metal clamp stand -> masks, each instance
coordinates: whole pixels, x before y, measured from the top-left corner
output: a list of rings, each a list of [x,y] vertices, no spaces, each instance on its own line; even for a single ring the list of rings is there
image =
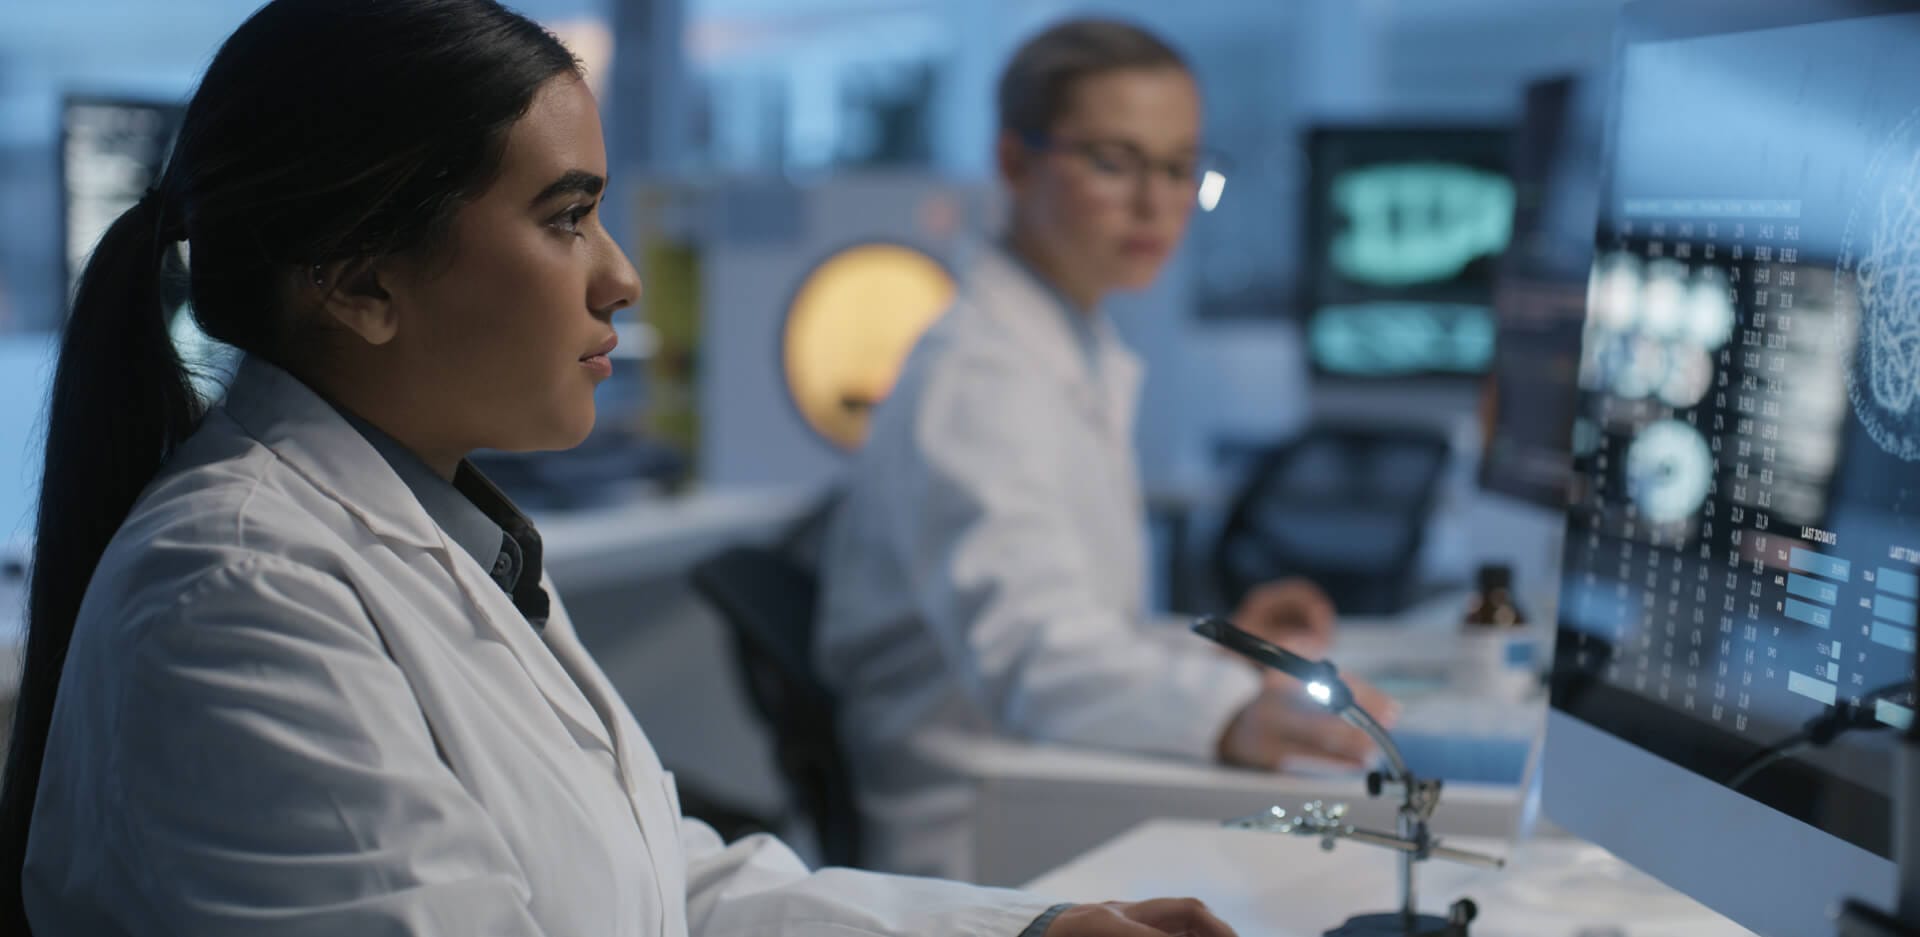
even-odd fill
[[[1400,787],[1404,796],[1397,818],[1397,835],[1361,828],[1345,823],[1346,805],[1310,802],[1294,817],[1278,806],[1265,813],[1228,822],[1228,827],[1318,838],[1323,849],[1331,851],[1340,838],[1399,851],[1400,911],[1356,916],[1326,935],[1330,937],[1469,937],[1468,926],[1477,915],[1477,907],[1471,899],[1462,897],[1452,904],[1445,919],[1417,912],[1416,863],[1435,858],[1486,868],[1502,868],[1505,860],[1445,846],[1431,834],[1428,823],[1439,802],[1441,781],[1416,779],[1406,772],[1397,750],[1383,732],[1376,738],[1395,770],[1392,777],[1375,771],[1368,776],[1369,796],[1379,796],[1388,784]]]
[[[1310,661],[1242,631],[1221,620],[1209,618],[1196,623],[1194,631],[1306,683],[1310,696],[1368,735],[1386,756],[1389,771],[1370,773],[1367,780],[1368,796],[1379,797],[1388,786],[1398,787],[1402,796],[1394,834],[1358,828],[1344,822],[1346,805],[1327,807],[1319,801],[1308,804],[1299,816],[1290,816],[1279,806],[1252,817],[1227,822],[1228,827],[1319,838],[1323,849],[1331,850],[1340,838],[1399,851],[1400,909],[1396,912],[1360,915],[1325,933],[1324,937],[1469,937],[1468,926],[1477,914],[1477,906],[1467,897],[1455,901],[1445,919],[1417,912],[1416,864],[1432,857],[1487,868],[1504,868],[1504,860],[1444,846],[1431,834],[1428,823],[1439,803],[1442,784],[1438,779],[1417,779],[1407,767],[1400,750],[1377,720],[1359,706],[1331,663]]]

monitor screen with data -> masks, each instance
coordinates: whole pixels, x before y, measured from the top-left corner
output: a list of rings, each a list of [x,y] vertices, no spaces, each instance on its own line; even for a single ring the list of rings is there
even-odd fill
[[[1310,361],[1324,375],[1363,378],[1482,374],[1493,351],[1493,327],[1489,307],[1495,266],[1507,245],[1513,220],[1514,192],[1508,173],[1509,132],[1500,126],[1321,126],[1307,133],[1306,296]]]
[[[72,95],[63,100],[61,119],[61,151],[59,170],[62,193],[62,222],[65,239],[63,297],[70,297],[87,259],[97,241],[115,219],[139,201],[145,190],[158,180],[182,115],[180,106],[156,101]]]
[[[1631,810],[1680,808],[1670,828],[1642,813],[1664,842],[1629,859],[1669,865],[1670,880],[1764,932],[1796,933],[1818,924],[1836,890],[1873,891],[1877,858],[1890,855],[1891,750],[1913,717],[1915,628],[1920,616],[1920,55],[1920,4],[1775,1],[1741,3],[1659,2],[1629,6],[1621,33],[1573,435],[1574,483],[1565,542],[1553,705],[1555,721],[1546,752],[1619,742],[1593,768],[1613,775],[1583,797],[1635,797]],[[1645,754],[1684,773],[1642,791],[1625,782]],[[1553,784],[1581,788],[1580,774],[1548,767],[1547,796],[1578,816],[1585,808]],[[1637,831],[1577,828],[1612,847]],[[1791,881],[1770,881],[1766,863],[1786,861]],[[1840,867],[1867,870],[1835,884],[1821,881]],[[1688,859],[1695,848],[1733,850],[1715,858]]]

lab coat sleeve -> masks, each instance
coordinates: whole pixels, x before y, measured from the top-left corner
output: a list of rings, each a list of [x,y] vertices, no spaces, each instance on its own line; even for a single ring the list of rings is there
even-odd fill
[[[410,688],[348,584],[278,557],[257,555],[202,577],[154,620],[137,629],[125,653],[135,655],[112,749],[126,860],[136,864],[137,895],[97,895],[102,906],[123,908],[126,932],[139,935],[296,935],[537,937],[542,933],[529,912],[530,888],[486,811],[468,795],[442,760]]]
[[[781,841],[765,835],[747,837],[727,846],[707,824],[685,818],[681,824],[681,841],[688,863],[687,917],[690,937],[885,937],[1018,937],[1056,902],[1017,891],[980,887],[933,879],[896,876],[839,868],[811,872]]]
[[[916,458],[893,490],[904,499],[893,507],[895,545],[907,559],[920,609],[967,692],[1005,733],[1042,740],[1211,760],[1225,725],[1258,692],[1259,680],[1250,667],[1212,652],[1200,638],[1165,635],[1135,618],[1129,596],[1103,594],[1066,501],[1090,457],[1062,449],[1069,421],[1085,419],[1059,389],[993,355],[957,355],[927,378],[914,424]],[[1137,512],[1137,505],[1115,505],[1114,511]]]

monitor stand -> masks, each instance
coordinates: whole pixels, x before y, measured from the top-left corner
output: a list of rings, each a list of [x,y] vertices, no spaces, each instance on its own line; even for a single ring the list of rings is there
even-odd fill
[[[1897,910],[1891,914],[1856,900],[1846,901],[1837,917],[1837,934],[1841,937],[1920,937],[1920,722],[1908,730],[1895,756],[1894,857],[1898,870]]]

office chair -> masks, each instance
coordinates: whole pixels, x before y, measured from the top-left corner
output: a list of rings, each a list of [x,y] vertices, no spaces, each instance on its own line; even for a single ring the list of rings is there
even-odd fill
[[[1315,425],[1294,439],[1270,447],[1256,457],[1244,485],[1234,499],[1211,556],[1214,584],[1226,608],[1236,607],[1256,585],[1295,575],[1315,581],[1344,614],[1381,615],[1396,613],[1417,599],[1418,561],[1448,467],[1451,446],[1442,431],[1421,427]]]
[[[813,673],[812,651],[817,583],[815,574],[781,547],[743,546],[729,549],[696,565],[691,575],[695,589],[719,611],[732,632],[738,662],[756,712],[774,739],[776,760],[790,795],[814,826],[826,865],[856,867],[860,866],[861,825],[853,795],[852,777],[836,725],[836,699]]]

